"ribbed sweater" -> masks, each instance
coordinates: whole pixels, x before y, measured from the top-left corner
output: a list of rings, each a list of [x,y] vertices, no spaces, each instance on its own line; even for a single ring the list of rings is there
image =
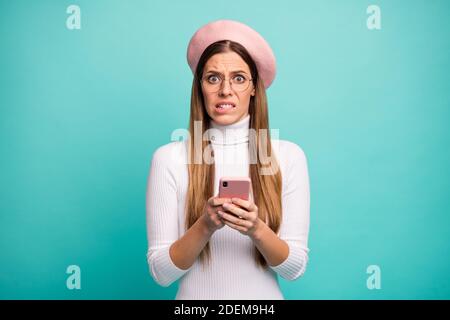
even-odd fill
[[[277,275],[292,281],[304,274],[308,259],[308,240],[310,216],[310,197],[309,178],[306,155],[297,144],[285,140],[271,139],[272,148],[280,167],[282,178],[282,222],[277,236],[288,244],[289,250],[288,257],[279,265],[262,268],[257,265],[253,256],[254,245],[251,238],[226,225],[214,233],[209,240],[211,251],[211,264],[203,266],[198,258],[189,269],[181,269],[176,266],[169,255],[169,247],[185,233],[185,216],[184,210],[188,184],[187,155],[187,141],[175,141],[161,146],[154,151],[148,177],[146,197],[146,215],[148,244],[147,259],[151,276],[160,285],[166,287],[179,279],[179,286],[175,299],[221,300],[240,299],[246,300],[259,299],[267,300],[284,299],[279,284]],[[221,125],[211,120],[210,140],[214,153],[215,172],[214,195],[218,195],[220,177],[229,176],[249,176],[249,156],[248,151],[250,114],[232,125]],[[254,199],[251,193],[250,200]]]

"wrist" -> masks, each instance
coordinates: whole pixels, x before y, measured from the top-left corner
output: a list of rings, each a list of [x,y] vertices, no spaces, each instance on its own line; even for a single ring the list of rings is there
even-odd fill
[[[250,236],[252,240],[256,242],[261,240],[263,234],[265,229],[267,226],[262,220],[258,218],[256,224],[254,232]]]
[[[205,219],[205,216],[202,216],[200,220],[199,218],[200,226],[200,227],[202,234],[206,237],[211,237],[215,230],[212,230],[210,226],[208,224]]]

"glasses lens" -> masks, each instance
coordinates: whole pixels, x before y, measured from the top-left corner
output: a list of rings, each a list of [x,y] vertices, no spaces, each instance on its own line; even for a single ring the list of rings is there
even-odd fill
[[[212,93],[219,91],[221,89],[223,81],[219,76],[214,75],[203,78],[202,84],[203,82],[203,87],[205,91]],[[240,92],[244,91],[248,88],[250,83],[250,79],[246,78],[247,77],[240,75],[238,75],[232,78],[231,79],[230,83],[232,90],[234,90]]]

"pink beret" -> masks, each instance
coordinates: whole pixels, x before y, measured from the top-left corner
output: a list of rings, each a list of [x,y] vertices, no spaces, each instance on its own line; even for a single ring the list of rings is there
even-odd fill
[[[256,64],[260,78],[262,78],[266,90],[271,85],[276,73],[276,64],[275,57],[271,48],[264,38],[257,32],[245,24],[236,21],[228,20],[218,20],[205,25],[195,32],[189,43],[187,51],[187,56],[188,64],[194,74],[202,52],[212,43],[222,40],[230,40],[238,43],[245,47]]]

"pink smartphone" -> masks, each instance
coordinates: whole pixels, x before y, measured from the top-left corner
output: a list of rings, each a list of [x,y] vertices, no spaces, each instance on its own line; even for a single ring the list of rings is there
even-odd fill
[[[251,188],[251,181],[249,177],[222,177],[219,182],[219,198],[240,198],[244,200],[249,200],[249,196]]]

